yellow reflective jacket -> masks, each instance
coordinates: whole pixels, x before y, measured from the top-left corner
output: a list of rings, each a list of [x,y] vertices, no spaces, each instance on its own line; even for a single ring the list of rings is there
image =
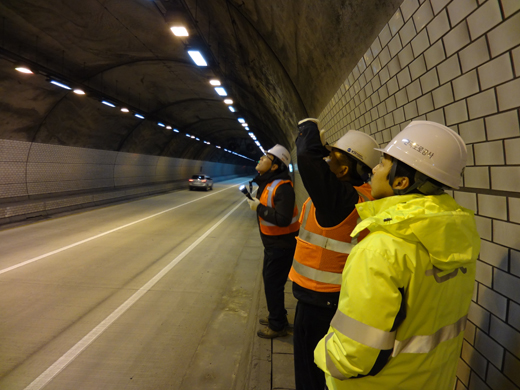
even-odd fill
[[[426,196],[414,194],[386,198],[371,202],[360,203],[356,206],[362,220],[351,234],[354,235],[367,227],[371,233],[352,250],[343,273],[338,309],[327,334],[315,348],[315,362],[325,372],[328,389],[383,390],[452,390],[454,383],[457,364],[461,349],[465,324],[474,286],[476,261],[480,248],[480,241],[472,212],[460,206],[448,195]]]

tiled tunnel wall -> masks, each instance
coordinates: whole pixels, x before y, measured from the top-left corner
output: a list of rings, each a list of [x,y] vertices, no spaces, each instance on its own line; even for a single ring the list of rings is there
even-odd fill
[[[319,117],[329,143],[333,143],[350,129],[357,129],[374,136],[382,147],[412,120],[430,120],[444,124],[460,134],[467,144],[469,155],[463,188],[449,193],[462,205],[475,211],[482,244],[478,265],[473,301],[471,305],[462,353],[458,368],[456,389],[503,390],[520,389],[520,135],[519,118],[520,96],[520,0],[405,0],[369,48]],[[299,207],[307,196],[296,169],[295,185]]]
[[[193,174],[204,173],[214,177],[230,176],[248,173],[244,171],[244,167],[221,163],[154,156],[45,144],[6,140],[0,139],[0,224],[15,222],[32,217],[44,216],[60,211],[98,204],[182,188],[187,188],[187,179]]]

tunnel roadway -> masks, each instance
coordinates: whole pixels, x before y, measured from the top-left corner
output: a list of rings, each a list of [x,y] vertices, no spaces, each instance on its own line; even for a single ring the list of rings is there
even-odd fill
[[[0,389],[10,390],[61,389],[233,389],[241,387],[246,375],[255,324],[254,303],[258,298],[261,268],[262,248],[254,216],[237,187],[245,178],[215,184],[212,192],[184,190],[64,216],[0,231]]]

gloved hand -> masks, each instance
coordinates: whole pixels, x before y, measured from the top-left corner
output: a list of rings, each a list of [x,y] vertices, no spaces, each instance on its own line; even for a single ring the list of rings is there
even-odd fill
[[[257,198],[253,198],[253,200],[247,199],[247,203],[248,202],[251,209],[251,210],[256,211],[258,206],[260,203],[260,202]]]
[[[298,126],[299,126],[305,123],[306,122],[314,122],[318,127],[319,125],[319,120],[315,118],[308,118],[304,119],[298,122]]]
[[[326,142],[325,130],[320,130],[320,139],[323,146],[328,145],[327,140]]]

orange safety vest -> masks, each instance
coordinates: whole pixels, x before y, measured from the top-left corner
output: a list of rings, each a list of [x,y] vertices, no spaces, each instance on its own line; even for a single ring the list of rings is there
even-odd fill
[[[355,237],[349,237],[359,221],[359,216],[356,208],[339,224],[330,228],[321,227],[316,219],[316,210],[310,198],[304,203],[300,219],[300,224],[304,228],[300,231],[294,256],[293,265],[290,271],[289,278],[294,282],[307,289],[319,292],[339,292],[341,287],[342,272],[350,252],[356,243],[362,240],[369,232],[366,228]],[[370,185],[364,184],[359,187],[354,187],[360,196],[358,202],[373,200]]]
[[[290,225],[285,227],[281,227],[266,221],[259,216],[259,224],[261,232],[265,235],[282,235],[292,233],[298,231],[300,227],[300,223],[298,219],[298,209],[295,203],[293,213],[293,217]],[[292,180],[284,180],[278,179],[270,183],[265,187],[259,200],[265,206],[273,208],[274,206],[274,199],[277,188],[284,183],[289,183],[293,186]]]

